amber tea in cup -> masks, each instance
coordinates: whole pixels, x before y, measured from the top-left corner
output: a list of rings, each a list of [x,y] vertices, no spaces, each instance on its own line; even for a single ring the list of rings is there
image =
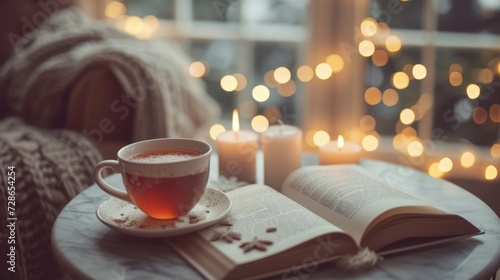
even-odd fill
[[[95,178],[98,185],[109,194],[134,204],[150,217],[161,219],[172,219],[186,214],[197,204],[204,192],[208,179],[211,148],[207,143],[191,139],[154,139],[135,143],[122,148],[118,153],[118,161],[103,161],[96,166],[95,173]],[[102,180],[101,170],[107,167],[111,167],[116,171],[117,166],[122,175],[124,184],[127,192],[120,191],[108,185]]]

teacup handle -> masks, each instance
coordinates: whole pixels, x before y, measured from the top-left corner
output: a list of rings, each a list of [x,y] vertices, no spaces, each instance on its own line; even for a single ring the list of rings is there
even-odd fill
[[[115,197],[133,204],[127,192],[117,189],[113,187],[106,182],[104,180],[102,176],[101,171],[106,168],[112,168],[113,172],[118,173],[120,172],[120,168],[117,160],[105,160],[100,162],[96,166],[94,170],[94,178],[98,186],[104,191],[110,195]]]

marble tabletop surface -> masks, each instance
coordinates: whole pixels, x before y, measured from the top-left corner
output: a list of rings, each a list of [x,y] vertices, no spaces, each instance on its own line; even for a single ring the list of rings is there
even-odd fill
[[[322,265],[311,275],[301,275],[300,279],[345,279],[489,279],[500,266],[500,220],[492,210],[478,198],[461,188],[447,181],[434,178],[413,169],[379,161],[362,160],[361,165],[376,173],[384,179],[400,187],[437,201],[446,208],[463,216],[485,232],[485,234],[408,252],[387,256],[372,268],[361,272],[344,271],[327,264]],[[63,271],[73,279],[200,279],[204,278],[165,243],[163,239],[151,239],[128,236],[107,227],[98,220],[95,214],[97,207],[110,197],[96,186],[92,185],[72,200],[61,212],[54,225],[52,233],[52,247],[56,258]],[[114,174],[106,179],[115,185],[121,184],[121,175]],[[216,162],[212,162],[211,185],[217,177]],[[304,159],[303,165],[317,164],[317,158],[309,157]],[[257,177],[261,184],[262,170],[258,170]],[[283,278],[279,274],[276,279]]]

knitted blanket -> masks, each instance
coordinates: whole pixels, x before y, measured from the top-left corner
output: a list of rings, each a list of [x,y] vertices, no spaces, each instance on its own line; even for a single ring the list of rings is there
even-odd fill
[[[100,153],[80,134],[64,130],[43,130],[25,125],[19,118],[8,118],[0,122],[0,204],[0,219],[2,223],[0,249],[0,259],[2,269],[0,273],[0,279],[54,279],[57,274],[57,267],[52,255],[50,237],[53,224],[60,211],[72,198],[93,183],[93,167],[101,160]],[[15,272],[8,271],[11,249],[12,245],[15,250]],[[5,223],[12,226],[6,228]]]
[[[183,53],[165,40],[154,40],[142,41],[122,33],[109,24],[90,21],[82,12],[74,7],[56,12],[41,26],[29,36],[19,39],[15,45],[15,55],[10,58],[0,70],[0,118],[10,115],[20,116],[31,124],[53,128],[64,109],[65,91],[84,70],[96,65],[109,67],[118,79],[125,91],[126,98],[134,102],[134,115],[132,141],[161,137],[193,137],[193,132],[207,127],[219,113],[219,107],[205,91],[203,83],[188,74],[189,61]]]

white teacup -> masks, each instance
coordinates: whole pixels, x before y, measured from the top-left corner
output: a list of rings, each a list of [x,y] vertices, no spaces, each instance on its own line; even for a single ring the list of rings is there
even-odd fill
[[[104,160],[97,164],[94,171],[94,178],[98,186],[107,193],[115,197],[134,204],[150,217],[161,219],[172,219],[186,214],[193,209],[203,195],[208,181],[210,162],[211,146],[205,142],[192,139],[174,138],[163,138],[136,142],[119,149],[117,156],[118,160]],[[112,168],[114,172],[121,173],[126,192],[117,189],[111,186],[102,179],[101,171],[106,168]]]

